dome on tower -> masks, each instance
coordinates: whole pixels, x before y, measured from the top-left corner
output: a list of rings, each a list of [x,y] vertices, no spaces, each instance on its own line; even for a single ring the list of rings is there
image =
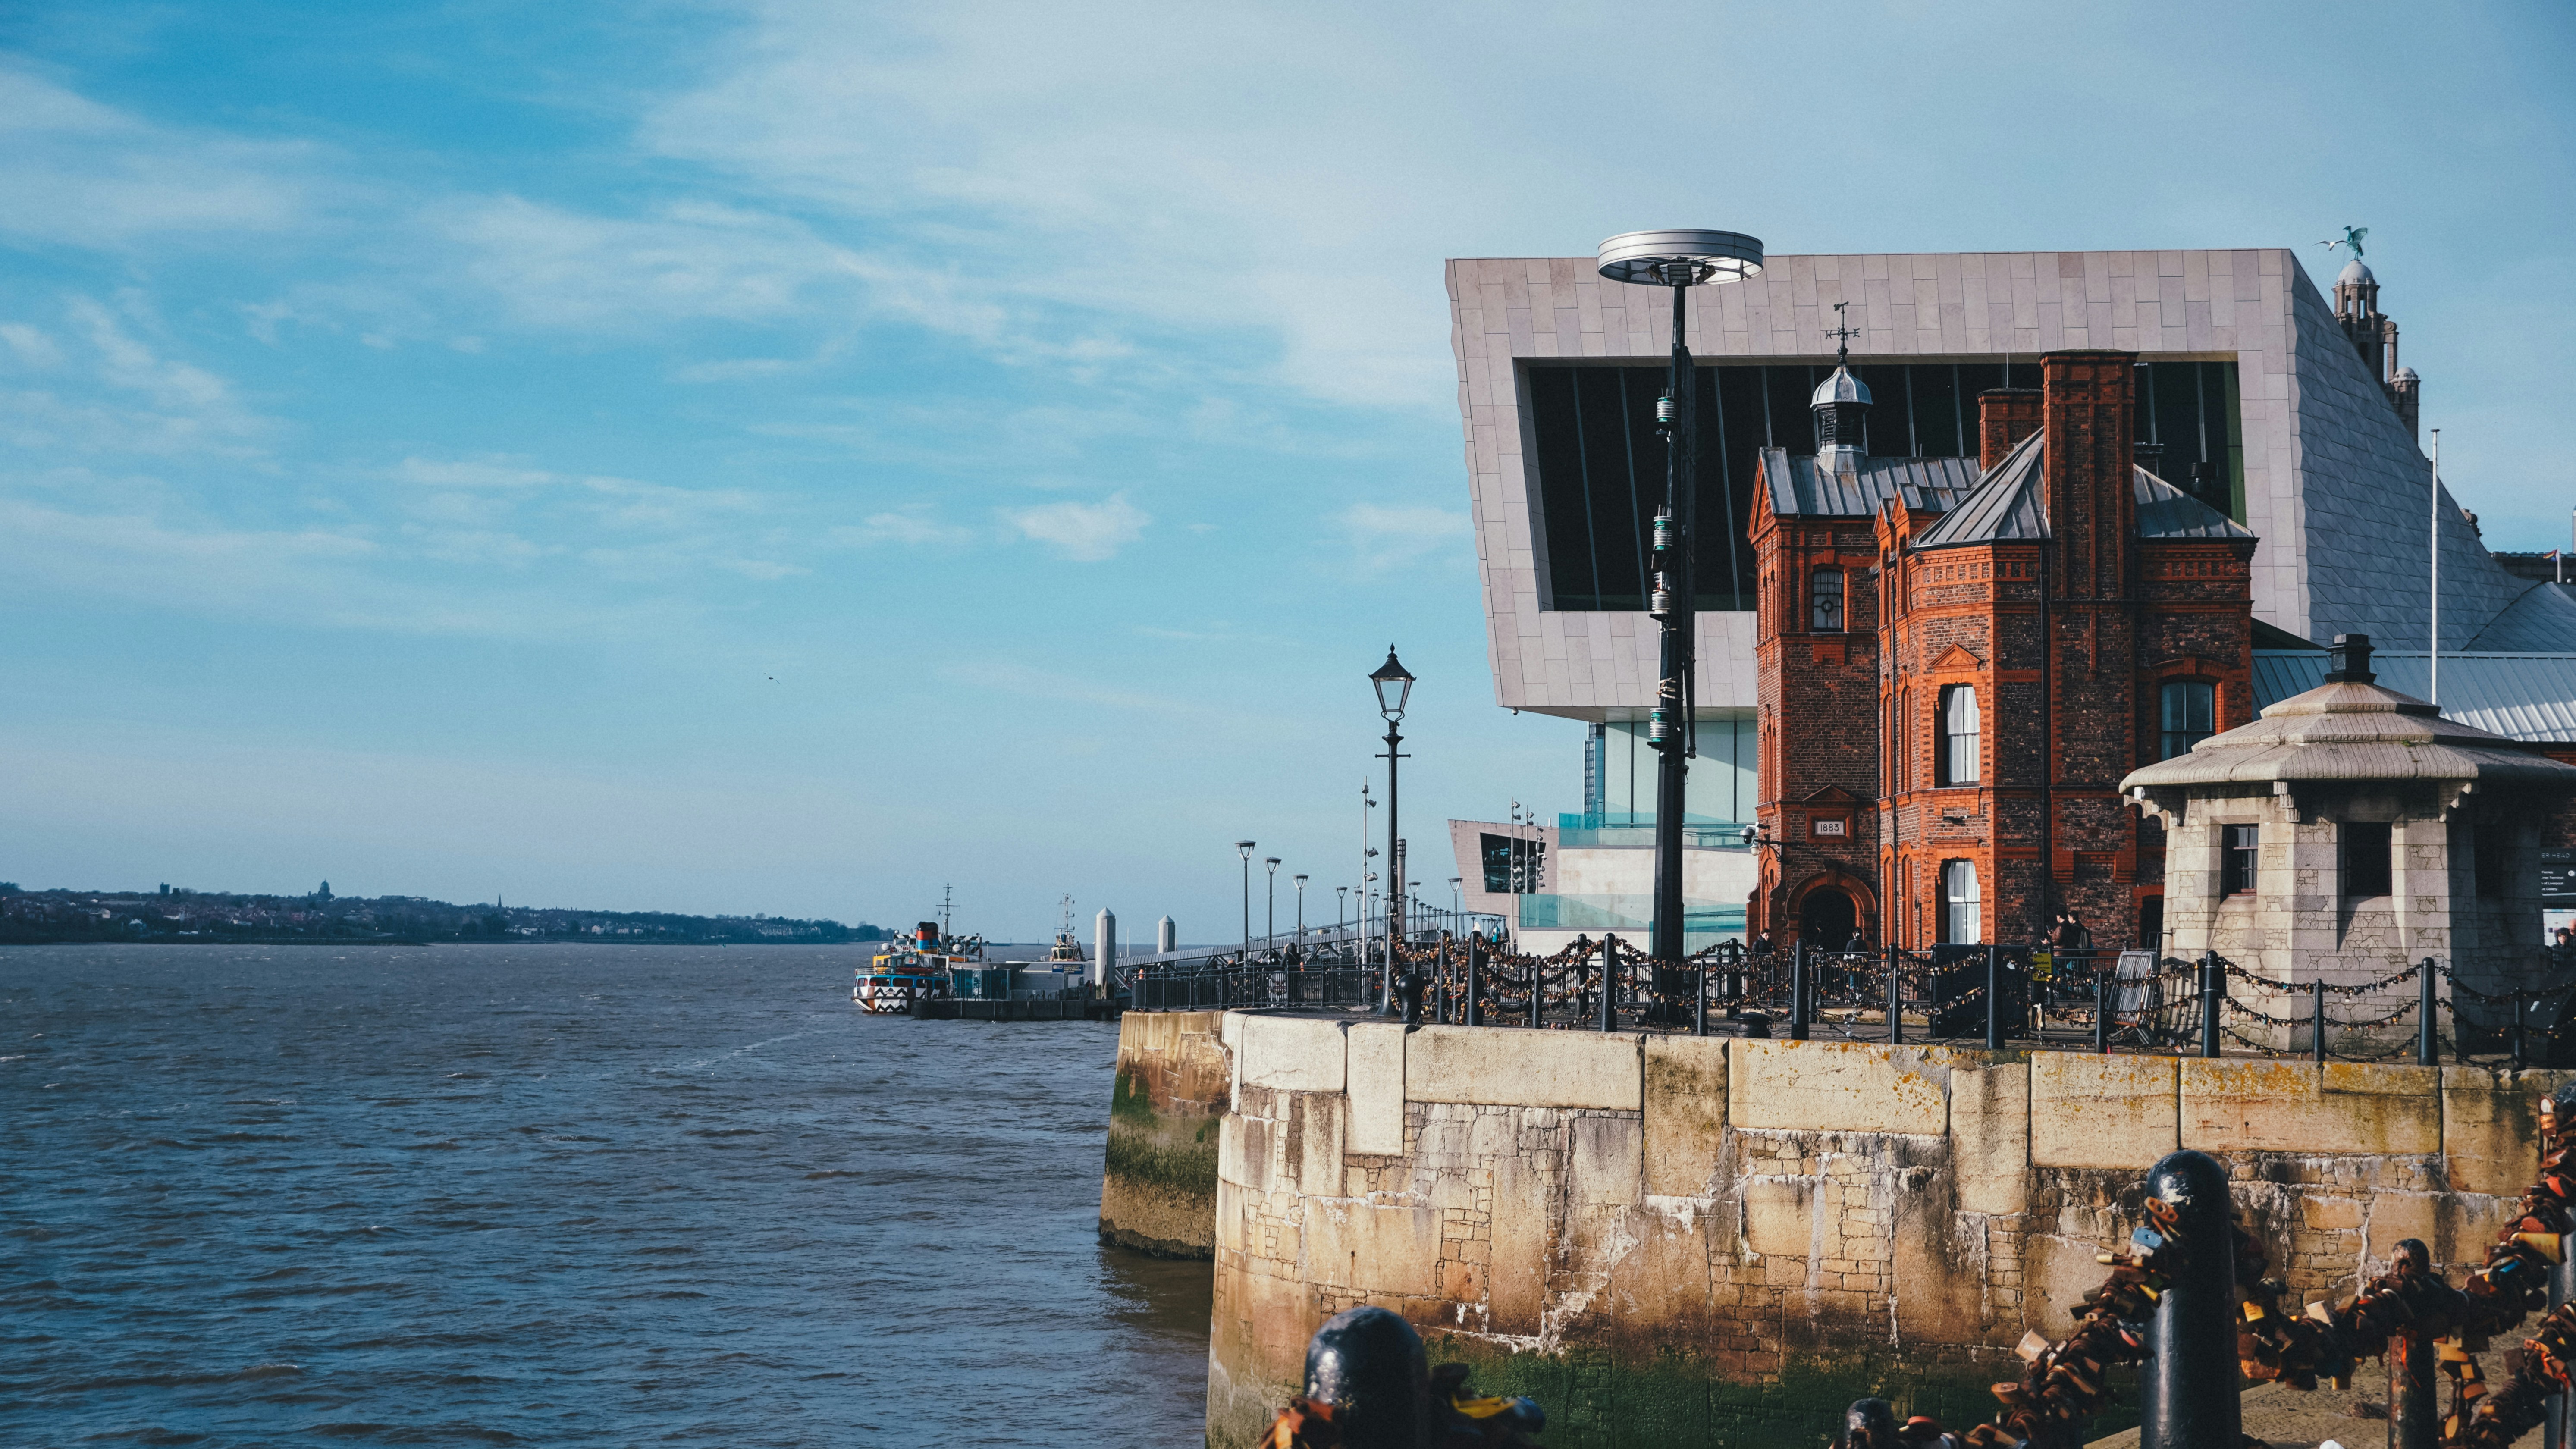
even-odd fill
[[[2336,279],[2339,283],[2375,284],[2375,276],[2362,260],[2357,257],[2348,262]]]
[[[1847,366],[1838,365],[1831,375],[1817,386],[1811,397],[1811,407],[1821,407],[1837,403],[1856,403],[1866,405],[1872,402],[1871,394],[1866,386],[1850,372]]]
[[[2415,383],[2420,382],[2420,378],[2416,370],[2410,367],[2400,367],[2395,375],[2394,380],[2400,383]]]

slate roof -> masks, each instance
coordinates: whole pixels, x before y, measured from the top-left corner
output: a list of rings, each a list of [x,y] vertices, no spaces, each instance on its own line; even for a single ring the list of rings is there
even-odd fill
[[[2524,742],[2576,742],[2576,653],[2444,653],[2441,662],[2442,713],[2445,717]],[[2254,651],[2255,701],[2259,709],[2319,686],[2328,666],[2325,650]],[[2373,671],[2389,688],[2421,698],[2430,692],[2429,656],[2423,651],[2373,651]]]
[[[2576,652],[2576,600],[2553,582],[2536,582],[2485,625],[2470,642],[2471,651],[2496,653]]]
[[[2014,448],[1968,497],[1915,540],[1918,548],[2033,540],[2049,537],[2044,484],[2044,434],[2034,433]],[[2149,539],[2253,540],[2255,535],[2142,467],[2134,469],[2133,494],[2137,510],[2137,537]]]
[[[1792,457],[1784,448],[1761,449],[1762,474],[1774,511],[1783,516],[1834,517],[1874,517],[1883,503],[1900,500],[1908,508],[1944,513],[1977,486],[1979,471],[1975,459],[1867,457],[1856,471],[1826,472],[1817,468],[1814,457]]]
[[[1952,545],[2010,540],[2032,540],[2047,537],[2042,459],[2043,435],[2035,432],[2007,454],[1970,495],[1915,540],[1915,547],[1928,549]]]

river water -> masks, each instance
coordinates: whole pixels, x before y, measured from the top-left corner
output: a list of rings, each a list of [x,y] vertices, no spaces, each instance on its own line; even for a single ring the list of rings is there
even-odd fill
[[[89,946],[0,948],[0,1443],[209,1444],[1193,1445],[1202,1437],[1210,1269],[1104,1248],[1094,1235],[1115,1025],[927,1023],[861,1016],[849,1004],[851,948]]]

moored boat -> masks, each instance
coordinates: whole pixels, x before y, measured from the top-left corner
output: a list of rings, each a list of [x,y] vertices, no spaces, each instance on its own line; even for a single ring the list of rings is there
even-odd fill
[[[857,969],[853,992],[854,1003],[873,1015],[907,1013],[915,1001],[947,999],[951,993],[952,971],[982,965],[985,946],[980,936],[958,937],[946,934],[937,923],[920,922],[910,936],[896,940]]]

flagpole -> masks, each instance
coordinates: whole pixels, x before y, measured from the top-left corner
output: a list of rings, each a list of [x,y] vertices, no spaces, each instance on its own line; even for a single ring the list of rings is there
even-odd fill
[[[2439,428],[2431,429],[2431,563],[2430,630],[2429,647],[2430,669],[2430,701],[2439,709],[2439,540],[2440,490],[2438,466]]]

